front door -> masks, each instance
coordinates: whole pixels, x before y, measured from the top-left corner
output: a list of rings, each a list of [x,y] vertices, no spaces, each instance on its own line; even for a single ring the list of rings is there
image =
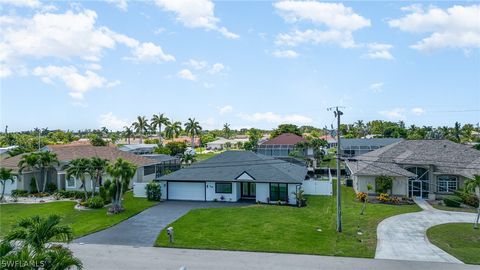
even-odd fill
[[[255,198],[256,196],[256,187],[255,183],[249,182],[242,182],[241,185],[241,192],[242,198]]]

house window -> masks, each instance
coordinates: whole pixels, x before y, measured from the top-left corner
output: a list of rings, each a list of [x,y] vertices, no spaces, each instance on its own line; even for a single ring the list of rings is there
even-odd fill
[[[71,178],[66,179],[66,187],[69,188],[76,188],[76,183],[75,178],[71,177]]]
[[[215,186],[215,193],[226,193],[231,194],[232,192],[232,183],[216,183]]]
[[[286,201],[288,196],[287,188],[287,184],[275,183],[270,183],[270,201]]]
[[[438,184],[438,192],[452,192],[456,190],[457,190],[457,177],[448,175],[443,175],[438,177],[437,186]]]

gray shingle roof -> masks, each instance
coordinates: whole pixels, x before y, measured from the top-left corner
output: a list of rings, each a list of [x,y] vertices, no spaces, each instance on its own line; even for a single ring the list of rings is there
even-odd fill
[[[356,157],[357,161],[350,161],[346,164],[352,172],[361,175],[376,175],[380,174],[393,175],[397,173],[404,173],[405,177],[407,171],[402,168],[408,165],[433,165],[436,173],[456,174],[472,179],[474,174],[480,174],[480,151],[474,149],[468,146],[456,143],[446,140],[404,140]]]
[[[254,182],[271,182],[294,183],[301,183],[305,178],[307,171],[307,167],[297,165],[270,157],[248,151],[226,151],[204,161],[195,164],[159,178],[159,180],[178,181],[237,181],[237,177],[245,172],[255,179]]]
[[[364,147],[370,148],[373,147],[383,147],[403,140],[404,139],[398,138],[379,138],[361,139],[357,138],[351,139],[343,139],[342,137],[341,142],[341,149],[361,148]]]

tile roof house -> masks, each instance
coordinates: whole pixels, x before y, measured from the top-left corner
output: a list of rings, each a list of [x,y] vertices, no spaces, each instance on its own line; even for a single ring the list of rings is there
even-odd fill
[[[443,194],[449,194],[462,187],[467,179],[472,179],[475,174],[480,174],[480,151],[464,145],[445,140],[403,140],[365,154],[346,159],[346,164],[354,183],[354,188],[358,191],[366,192],[367,183],[375,186],[375,178],[383,174],[394,178],[392,193],[399,196],[434,198],[437,194],[440,198]]]
[[[90,145],[78,144],[69,144],[65,145],[48,145],[41,149],[41,151],[49,151],[57,154],[57,157],[60,162],[60,166],[56,166],[48,171],[48,182],[54,183],[58,189],[75,190],[81,188],[81,183],[79,179],[71,178],[67,179],[65,171],[70,161],[77,158],[86,158],[99,157],[114,162],[117,158],[121,158],[131,162],[137,166],[137,172],[132,180],[137,181],[149,181],[157,178],[157,167],[162,163],[154,159],[121,151],[112,146],[103,146],[98,147]],[[13,189],[17,189],[30,190],[30,183],[33,177],[39,181],[43,181],[38,172],[24,171],[18,178],[15,183]],[[18,164],[22,155],[12,157],[1,160],[1,167],[10,168],[18,172]],[[91,181],[87,176],[87,189],[91,190]],[[109,176],[105,175],[105,178]]]
[[[319,139],[323,139],[323,140],[327,141],[328,145],[328,148],[332,148],[337,147],[337,139],[333,137],[330,135],[323,135],[319,137]]]
[[[295,197],[292,193],[300,188],[307,174],[308,168],[249,151],[226,151],[211,158],[159,178],[162,186],[162,195],[164,199],[173,200],[226,201],[237,201],[241,199],[250,199],[266,203],[279,201],[291,204],[296,204]]]
[[[300,142],[306,142],[306,139],[298,135],[291,133],[283,133],[276,137],[266,141],[260,144],[257,148],[257,153],[269,156],[280,157],[288,157],[291,152],[295,150],[295,145]]]

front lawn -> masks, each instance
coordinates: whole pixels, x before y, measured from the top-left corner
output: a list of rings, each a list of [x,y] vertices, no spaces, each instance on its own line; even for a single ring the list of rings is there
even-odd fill
[[[427,236],[431,243],[437,246],[465,263],[474,264],[480,264],[480,230],[473,229],[473,224],[469,223],[452,223],[448,224],[444,224],[435,226],[427,230]]]
[[[63,202],[55,202],[39,204],[8,204],[0,205],[0,237],[8,232],[14,224],[15,224],[22,218],[35,215],[46,216],[52,214],[57,214],[63,216],[62,223],[72,227],[75,238],[104,229],[120,222],[134,215],[155,204],[155,203],[142,198],[134,198],[132,192],[127,192],[124,197],[124,203],[125,211],[116,215],[107,215],[107,208],[100,209],[80,211],[74,209],[75,202],[71,201]]]
[[[387,217],[408,212],[420,211],[419,207],[415,205],[398,206],[374,204],[367,205],[366,215],[359,215],[362,204],[354,200],[355,195],[352,188],[344,187],[342,191],[344,232],[336,233],[336,210],[335,197],[321,196],[309,196],[307,208],[299,208],[287,206],[263,205],[256,205],[241,207],[237,207],[202,209],[193,210],[172,224],[175,231],[175,243],[170,246],[165,230],[161,232],[156,241],[156,246],[164,246],[193,248],[296,253],[360,257],[374,257],[376,245],[376,229],[379,222]],[[362,234],[357,234],[359,228]]]

